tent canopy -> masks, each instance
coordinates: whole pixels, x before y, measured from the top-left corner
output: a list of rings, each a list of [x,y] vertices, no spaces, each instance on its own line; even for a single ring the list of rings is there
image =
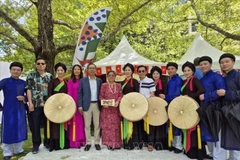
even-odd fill
[[[131,46],[125,36],[123,36],[119,44],[115,49],[115,50],[111,52],[108,56],[100,60],[95,63],[98,68],[97,72],[102,72],[100,73],[104,74],[110,70],[115,70],[116,72],[120,72],[119,69],[122,70],[122,68],[126,63],[130,63],[136,66],[141,65],[145,65],[149,67],[149,69],[153,66],[165,66],[166,64],[159,62],[152,61],[138,54]]]
[[[207,56],[211,57],[213,60],[212,69],[215,70],[220,70],[219,62],[218,61],[220,57],[224,52],[221,51],[212,46],[206,41],[203,39],[199,33],[197,33],[194,40],[191,45],[187,51],[181,58],[178,62],[179,65],[181,65],[187,61],[192,62],[193,62],[196,57]],[[240,65],[239,63],[235,63],[235,68],[240,69]],[[236,56],[236,62],[239,61],[240,61],[240,57],[238,56]]]
[[[9,69],[10,63],[8,62],[4,62],[0,61],[0,80],[1,80],[5,78],[10,77],[10,73]],[[3,103],[3,94],[1,90],[0,92],[0,103],[4,104]]]
[[[0,81],[2,79],[10,76],[10,72],[9,69],[10,64],[11,63],[7,62],[0,61]]]

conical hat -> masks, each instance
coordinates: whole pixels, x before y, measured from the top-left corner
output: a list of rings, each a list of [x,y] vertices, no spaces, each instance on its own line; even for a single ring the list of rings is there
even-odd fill
[[[44,106],[44,112],[47,118],[51,121],[55,123],[62,123],[67,121],[71,119],[72,118],[76,111],[76,106],[75,102],[72,97],[64,93],[57,93],[59,94],[55,94],[48,98]]]
[[[199,120],[200,120],[197,112],[196,111],[199,106],[197,102],[193,99],[189,97],[185,96],[180,96],[171,101],[173,102],[171,102],[169,105],[168,110],[168,115],[170,120],[173,124],[175,126],[181,129],[189,129],[196,126],[199,122]]]
[[[131,121],[138,121],[142,119],[146,114],[148,110],[148,102],[146,98],[142,95],[141,94],[136,92],[132,92],[125,95],[123,97],[120,104],[120,111],[123,117],[128,120]]]
[[[149,108],[148,113],[149,120],[149,124],[153,126],[159,126],[167,122],[168,118],[167,111],[166,112],[166,107],[168,104],[166,101],[158,97],[152,97],[148,99]],[[146,120],[146,117],[143,119]]]

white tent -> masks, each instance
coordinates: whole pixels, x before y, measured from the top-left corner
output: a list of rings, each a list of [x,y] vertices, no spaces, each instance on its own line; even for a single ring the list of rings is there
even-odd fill
[[[9,69],[10,63],[8,62],[4,62],[0,61],[0,80],[2,80],[4,78],[10,77],[10,74]],[[0,93],[0,102],[3,103],[3,95],[1,90]]]
[[[9,68],[10,64],[11,63],[5,62],[1,62],[0,60],[0,80],[2,80],[2,79],[10,76]],[[3,106],[3,93],[4,92],[0,91],[0,102]],[[2,116],[2,112],[0,112],[0,123],[1,125]]]
[[[112,52],[106,57],[100,60],[95,63],[98,69],[101,69],[100,73],[104,74],[109,70],[114,70],[118,72],[119,68],[122,70],[122,68],[126,63],[130,63],[136,66],[141,65],[145,65],[149,67],[149,72],[152,66],[166,66],[166,64],[159,62],[152,61],[138,54],[131,46],[125,36],[123,36],[119,44],[115,49],[113,52]]]
[[[212,46],[207,42],[203,39],[199,33],[197,33],[194,40],[191,45],[187,51],[181,58],[178,62],[178,63],[180,66],[187,61],[193,62],[193,61],[196,57],[207,56],[211,57],[213,60],[213,62],[212,69],[218,71],[220,70],[219,61],[218,63],[219,58],[224,52],[221,51]],[[236,62],[239,61],[240,61],[240,57],[238,56],[236,56],[236,60],[235,67],[236,69],[240,69],[240,63]]]

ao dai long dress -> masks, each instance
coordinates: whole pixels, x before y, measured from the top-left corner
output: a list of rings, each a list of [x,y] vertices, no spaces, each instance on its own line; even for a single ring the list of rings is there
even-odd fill
[[[59,150],[60,148],[60,124],[52,122],[50,122],[50,149],[49,151],[55,150]],[[67,88],[67,84],[65,80],[64,83],[64,84],[59,91],[54,91],[54,90],[62,81],[57,78],[51,80],[48,86],[48,95],[49,97],[55,94],[60,93],[66,93],[68,92]],[[69,147],[69,143],[68,132],[69,131],[65,130],[65,144],[64,149],[68,149]]]
[[[185,150],[185,154],[186,154],[188,158],[201,160],[206,157],[206,150],[204,146],[205,146],[203,142],[201,142],[203,147],[201,148],[203,149],[198,149],[198,142],[199,144],[197,137],[197,128],[196,126],[188,130],[186,130],[187,134],[189,137],[183,137],[183,139],[184,141],[184,138],[187,138],[186,141],[190,140],[190,144],[189,148]],[[200,81],[200,80],[195,77],[194,77],[188,81],[186,79],[183,83],[187,85],[183,88],[182,93],[182,95],[186,95],[192,98],[197,102],[200,103],[199,96],[205,92],[205,90],[202,85]]]
[[[20,96],[24,96],[25,88],[25,81],[20,79],[15,79],[11,77],[10,78],[6,78],[0,81],[0,91],[3,90],[4,98],[3,106],[2,125],[2,142],[6,144],[12,144],[21,142],[27,139],[27,133],[26,112],[26,105],[22,102],[20,101],[15,97]]]
[[[240,73],[235,70],[231,70],[224,78],[226,86],[226,93],[223,102],[227,104],[232,103],[233,105],[240,102]],[[238,154],[239,156],[240,148],[240,141],[237,140],[236,136],[232,131],[227,121],[224,121],[222,125],[222,126],[221,147],[228,150],[235,150],[236,153],[238,150]],[[235,113],[236,115],[240,115],[240,113]],[[230,156],[231,158],[231,154],[230,152]]]
[[[69,133],[70,147],[73,148],[77,148],[82,146],[85,145],[86,141],[84,129],[84,122],[83,115],[79,114],[78,109],[77,110],[74,116],[69,122]],[[77,106],[78,96],[78,89],[81,84],[80,85],[80,81],[78,78],[74,83],[72,79],[69,79],[67,83],[68,91],[68,95],[69,95],[73,98],[76,103],[76,107],[79,107]],[[74,134],[73,131],[74,126],[73,125],[75,122],[75,141],[73,137]]]
[[[168,147],[167,142],[167,123],[164,124],[160,126],[154,126],[150,125],[150,133],[148,137],[148,143],[153,145],[156,150],[160,150],[167,149]],[[155,96],[159,97],[159,94],[163,94],[166,95],[167,93],[167,83],[161,80],[162,81],[160,81],[162,87],[159,86],[160,84],[156,84],[155,87],[156,87]]]
[[[143,141],[144,129],[143,120],[139,120],[141,121],[133,122],[132,121],[133,125],[133,131],[132,135],[128,141],[124,140],[123,142],[124,146],[124,149],[132,150],[133,149],[136,147],[140,148],[140,150],[143,146]],[[139,92],[139,83],[136,79],[132,78],[127,81],[126,79],[123,81],[121,83],[123,95],[125,95],[132,92]],[[123,123],[123,127],[124,129],[124,125]]]

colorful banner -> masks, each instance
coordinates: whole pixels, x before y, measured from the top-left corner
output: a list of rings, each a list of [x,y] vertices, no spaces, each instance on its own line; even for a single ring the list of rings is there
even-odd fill
[[[73,65],[75,64],[79,64],[83,67],[92,62],[93,58],[95,57],[95,53],[101,37],[107,22],[108,18],[109,15],[112,9],[110,8],[102,8],[97,11],[96,11],[87,19],[82,27],[77,43],[73,60]]]

